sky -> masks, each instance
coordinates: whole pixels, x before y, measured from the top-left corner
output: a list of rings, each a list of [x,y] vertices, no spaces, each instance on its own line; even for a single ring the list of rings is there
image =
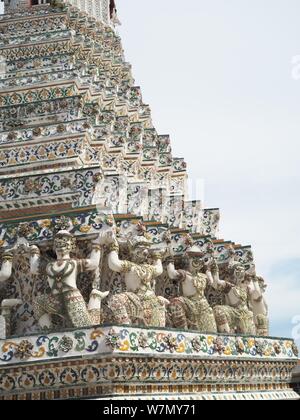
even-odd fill
[[[206,208],[217,207],[221,209],[220,238],[252,246],[257,264],[257,272],[267,280],[272,335],[289,337],[294,336],[300,346],[300,229],[298,219],[300,208],[300,42],[300,0],[190,0],[186,2],[177,0],[117,0],[118,15],[123,25],[117,29],[122,38],[126,58],[132,65],[136,84],[142,87],[144,101],[151,106],[154,124],[159,134],[170,134],[174,156],[185,157],[191,181],[204,180],[205,196],[200,192],[190,198],[204,198]]]

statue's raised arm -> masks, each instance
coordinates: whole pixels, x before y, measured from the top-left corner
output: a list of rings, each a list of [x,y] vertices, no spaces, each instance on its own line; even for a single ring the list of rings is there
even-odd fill
[[[171,280],[178,280],[180,279],[182,274],[177,269],[176,271],[175,266],[174,259],[173,261],[170,257],[167,265],[167,269],[168,275]]]
[[[262,336],[269,336],[269,327],[268,306],[264,296],[267,286],[263,278],[259,276],[257,276],[255,271],[249,274],[249,278],[250,282],[249,287],[249,303],[254,315],[254,319],[256,330],[257,335]]]
[[[219,280],[218,283],[215,278],[215,285],[217,285],[218,290],[222,290],[225,296],[225,305],[219,305],[214,308],[214,311],[219,333],[231,333],[254,334],[256,333],[254,322],[254,314],[249,308],[249,282],[246,276],[246,269],[242,263],[231,259],[228,265],[227,271],[231,282]]]
[[[91,243],[91,252],[88,258],[82,259],[76,258],[76,250],[77,246],[75,237],[67,231],[60,231],[55,235],[53,248],[58,259],[47,264],[46,271],[48,282],[51,292],[37,298],[34,304],[34,312],[41,328],[50,330],[52,327],[52,317],[55,315],[62,318],[67,327],[84,327],[100,323],[100,311],[101,301],[109,293],[101,293],[99,290],[93,289],[90,296],[88,307],[82,295],[77,286],[77,278],[80,273],[91,271],[95,271],[95,275],[100,275],[98,271],[101,257],[101,239],[100,237]],[[40,254],[36,246],[31,249],[31,271],[36,274],[39,268]],[[94,316],[97,310],[98,315]]]
[[[13,250],[5,250],[2,257],[2,264],[0,272],[0,283],[4,283],[5,282],[11,277],[12,273],[12,266],[13,254]]]
[[[166,299],[155,294],[155,279],[163,273],[162,258],[162,251],[158,250],[152,250],[152,243],[142,235],[137,235],[134,239],[130,241],[129,248],[130,259],[124,260],[120,259],[119,254],[119,244],[116,237],[113,235],[108,238],[108,265],[111,270],[123,274],[126,288],[126,292],[115,295],[110,301],[110,306],[115,322],[119,324],[135,325],[158,326],[164,327],[166,322],[165,311],[166,306],[169,302]]]

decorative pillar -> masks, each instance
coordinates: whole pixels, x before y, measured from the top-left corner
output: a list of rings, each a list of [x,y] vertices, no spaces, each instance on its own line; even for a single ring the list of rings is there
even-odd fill
[[[1,312],[2,314],[0,318],[0,338],[6,338],[10,336],[11,328],[11,307],[3,307],[2,305]],[[4,336],[5,337],[1,336],[2,333]]]

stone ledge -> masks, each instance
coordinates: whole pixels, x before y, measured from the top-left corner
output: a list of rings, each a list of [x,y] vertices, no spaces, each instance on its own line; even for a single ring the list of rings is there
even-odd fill
[[[293,341],[288,339],[239,336],[230,336],[154,328],[144,328],[120,326],[98,326],[87,328],[12,338],[0,341],[0,400],[95,399],[132,400],[283,400],[299,399],[290,386],[292,372],[297,363],[297,359],[293,352]]]
[[[34,335],[0,340],[0,367],[16,364],[23,364],[35,362],[61,360],[88,356],[93,357],[105,357],[109,355],[124,356],[168,357],[202,359],[213,357],[216,360],[241,360],[291,362],[297,362],[297,351],[292,339],[280,338],[270,338],[250,336],[231,336],[212,334],[203,334],[192,332],[152,328],[140,328],[121,326],[100,326],[55,333]]]
[[[9,400],[13,401],[28,400],[73,400],[81,399],[100,400],[127,401],[134,400],[143,401],[147,400],[160,401],[210,401],[219,400],[223,401],[258,400],[299,400],[299,396],[295,392],[290,389],[282,390],[284,391],[262,392],[257,392],[213,393],[188,394],[180,393],[176,393],[172,394],[168,393],[154,394],[149,392],[149,395],[124,394],[120,396],[107,395],[102,398],[96,397],[102,392],[101,387],[93,387],[86,389],[67,389],[58,392],[50,391],[46,391],[39,393],[26,393],[15,395],[0,396],[0,401]]]

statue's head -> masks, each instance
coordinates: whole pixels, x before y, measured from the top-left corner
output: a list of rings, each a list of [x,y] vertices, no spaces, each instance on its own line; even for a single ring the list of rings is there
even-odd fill
[[[54,251],[58,254],[69,254],[76,249],[76,242],[74,236],[67,231],[61,230],[55,235],[54,242]]]
[[[246,276],[246,272],[245,268],[243,264],[238,262],[235,262],[229,265],[229,272],[231,279],[231,280],[234,284],[239,286],[244,285],[249,282],[249,280]]]
[[[194,245],[189,247],[188,248],[185,255],[183,259],[184,267],[183,269],[192,273],[198,273],[198,272],[203,270],[205,263],[204,259],[203,258],[205,255],[201,249],[198,245]]]
[[[203,258],[203,254],[202,253],[194,252],[189,252],[188,254],[189,266],[189,270],[191,273],[195,273],[202,272],[205,266],[205,262]]]
[[[133,240],[130,244],[130,256],[131,260],[137,264],[144,264],[148,262],[151,252],[151,245],[152,245],[151,241],[142,236],[137,236],[134,241]]]

